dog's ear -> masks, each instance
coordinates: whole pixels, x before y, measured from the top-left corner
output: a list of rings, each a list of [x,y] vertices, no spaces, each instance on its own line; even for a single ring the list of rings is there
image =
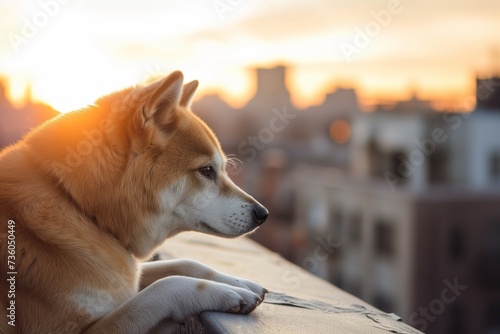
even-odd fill
[[[198,86],[198,82],[199,81],[195,80],[184,85],[182,90],[182,94],[180,102],[180,105],[189,108],[191,104],[192,99],[196,90]]]
[[[175,118],[175,109],[180,103],[183,80],[183,74],[179,71],[175,71],[163,79],[158,82],[151,84],[152,91],[149,95],[143,107],[142,113],[144,118],[144,124],[152,118],[161,125],[167,124]]]
[[[177,116],[176,111],[180,101],[183,84],[183,75],[180,71],[176,71],[164,78],[145,87],[141,88],[144,92],[144,102],[139,110],[136,111],[131,124],[134,138],[133,143],[133,150],[139,153],[152,143],[160,144],[165,141],[166,135],[174,128],[177,121]]]

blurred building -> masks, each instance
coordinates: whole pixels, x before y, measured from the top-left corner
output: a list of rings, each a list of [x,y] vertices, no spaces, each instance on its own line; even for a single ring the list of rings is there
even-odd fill
[[[204,119],[218,136],[226,153],[233,153],[247,165],[263,161],[264,150],[284,153],[291,164],[301,161],[313,161],[319,164],[347,168],[348,162],[350,127],[351,118],[361,113],[355,90],[350,88],[337,88],[326,95],[322,104],[302,110],[297,109],[291,102],[289,90],[286,83],[287,79],[288,67],[282,65],[271,68],[255,68],[254,71],[257,88],[254,95],[242,109],[234,109],[228,106],[222,99],[215,95],[205,96],[198,100],[193,107],[194,112]],[[331,127],[335,125],[344,130],[342,136],[332,137]],[[251,146],[257,150],[257,156],[246,153]],[[251,137],[257,138],[257,144],[251,144]],[[287,120],[283,122],[283,115],[290,116]]]
[[[476,93],[477,97],[477,108],[487,111],[500,111],[500,76],[493,76],[488,78],[476,78],[476,85],[477,89]]]
[[[333,169],[302,165],[294,170],[294,192],[297,203],[295,233],[314,237],[306,241],[296,255],[298,263],[385,311],[397,313],[407,322],[428,333],[497,333],[500,329],[500,213],[500,109],[485,108],[483,101],[487,96],[493,102],[496,98],[490,95],[480,96],[478,85],[477,108],[472,114],[448,114],[432,112],[426,108],[375,112],[358,116],[352,123],[350,173]],[[318,248],[325,240],[338,246],[328,253]],[[499,94],[499,89],[489,94]]]
[[[28,86],[24,100],[24,106],[21,108],[14,107],[7,97],[5,84],[0,81],[0,149],[17,141],[32,128],[57,115],[59,113],[49,106],[44,104],[34,102],[31,95],[31,90]]]
[[[287,85],[286,86],[287,67],[281,65],[271,68],[254,68],[254,79],[256,82],[256,93],[243,109],[255,113],[258,115],[269,112],[274,108],[285,105],[290,106],[291,105],[290,94]]]

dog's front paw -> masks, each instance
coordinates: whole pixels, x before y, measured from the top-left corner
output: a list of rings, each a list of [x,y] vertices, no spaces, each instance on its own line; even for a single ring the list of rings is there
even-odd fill
[[[250,280],[248,280],[240,278],[236,278],[236,280],[239,284],[238,286],[245,288],[251,291],[260,296],[263,301],[265,297],[265,295],[268,291],[268,290],[257,283]]]
[[[263,299],[258,295],[247,289],[231,286],[226,286],[227,291],[224,296],[231,298],[235,292],[239,297],[239,305],[230,308],[227,312],[234,313],[247,314],[251,312],[259,305],[260,305]]]
[[[162,295],[165,290],[169,302],[166,306],[170,312],[170,318],[180,323],[184,322],[188,317],[199,314],[206,311],[214,311],[245,314],[252,312],[262,301],[261,296],[246,288],[234,286],[222,283],[200,279],[178,276],[174,276],[159,280],[145,290],[151,293],[151,298],[155,298]]]
[[[199,283],[197,289],[198,287],[199,292],[205,295],[204,301],[208,301],[209,305],[202,306],[203,311],[217,311],[233,313],[247,314],[251,312],[262,302],[262,297],[246,288],[233,286],[222,283],[210,281]]]
[[[263,300],[268,290],[263,287],[257,283],[250,280],[245,279],[221,273],[219,273],[218,282],[224,283],[229,285],[246,289],[258,295]]]

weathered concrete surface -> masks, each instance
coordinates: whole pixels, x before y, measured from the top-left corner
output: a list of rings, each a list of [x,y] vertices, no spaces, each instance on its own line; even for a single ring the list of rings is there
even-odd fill
[[[384,313],[355,297],[316,277],[252,241],[246,238],[232,239],[224,239],[193,233],[187,233],[168,240],[160,249],[160,259],[185,258],[195,259],[226,273],[254,280],[267,288],[270,292],[263,303],[251,315],[238,315],[213,312],[206,312],[200,316],[200,321],[208,333],[346,333],[422,333],[400,321],[396,315]]]

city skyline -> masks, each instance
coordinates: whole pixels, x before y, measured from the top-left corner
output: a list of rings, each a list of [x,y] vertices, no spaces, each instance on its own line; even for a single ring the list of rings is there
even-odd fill
[[[329,95],[339,91],[353,91],[357,96],[357,100],[361,112],[372,112],[380,109],[385,110],[398,110],[402,104],[407,104],[405,110],[413,105],[415,106],[415,110],[421,110],[422,105],[427,105],[429,109],[438,112],[471,112],[474,110],[476,101],[474,96],[476,87],[473,87],[470,95],[460,96],[456,101],[449,103],[437,100],[428,100],[421,98],[421,95],[417,89],[409,89],[408,94],[404,95],[399,98],[395,97],[391,99],[380,97],[367,100],[360,94],[361,88],[351,85],[332,85],[330,90],[326,90],[323,94],[319,95],[317,101],[304,105],[295,103],[297,92],[290,88],[290,105],[298,110],[306,110],[323,106],[327,101]],[[102,96],[97,96],[92,101],[73,109],[59,110],[53,105],[42,99],[37,98],[33,93],[32,83],[28,83],[21,92],[17,98],[12,96],[12,91],[11,82],[8,78],[0,76],[0,82],[5,92],[7,100],[17,109],[21,109],[26,105],[32,103],[36,103],[50,107],[59,113],[64,113],[78,110],[92,104]],[[199,95],[194,98],[195,102],[208,98],[214,97],[230,109],[235,110],[244,109],[252,100],[257,92],[257,84],[256,80],[252,79],[252,84],[255,88],[250,92],[250,96],[235,104],[224,91],[205,90],[201,89]],[[256,67],[252,69],[254,71],[258,69],[267,69],[271,70],[280,67],[286,67],[288,72],[293,71],[288,67],[278,63],[275,67]],[[149,77],[144,82],[151,82],[161,78],[164,74],[157,73],[153,76]],[[477,79],[487,79],[497,77],[495,74],[490,76],[477,77],[471,77],[471,81],[474,85]],[[134,85],[122,86],[123,89]]]
[[[0,74],[11,83],[10,98],[19,104],[28,83],[32,86],[34,99],[51,105],[60,111],[70,111],[91,103],[102,94],[142,82],[152,75],[160,75],[181,68],[189,79],[200,79],[202,94],[219,93],[233,107],[241,107],[250,99],[255,89],[250,69],[257,66],[289,65],[291,69],[288,81],[293,103],[299,108],[320,104],[325,95],[337,86],[355,88],[364,106],[383,101],[406,100],[416,92],[420,99],[436,101],[438,107],[449,108],[474,94],[474,75],[493,75],[497,69],[493,52],[500,39],[500,3],[489,0],[456,2],[408,1],[361,1],[354,4],[344,1],[299,1],[292,4],[279,0],[271,2],[220,1],[180,3],[153,1],[146,6],[130,2],[109,2],[105,4],[95,1],[82,3],[64,0],[44,0],[37,2],[20,3],[7,0],[0,5],[5,17],[1,24],[4,38],[0,40]]]

